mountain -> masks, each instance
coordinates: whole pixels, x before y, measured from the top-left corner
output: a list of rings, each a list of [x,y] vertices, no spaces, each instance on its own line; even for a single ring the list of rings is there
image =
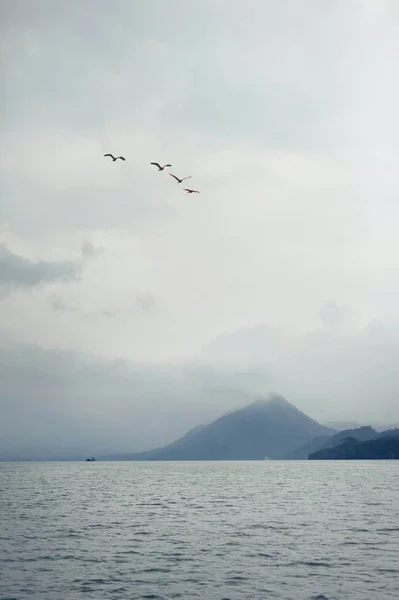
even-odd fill
[[[307,459],[309,455],[323,449],[331,448],[335,446],[345,439],[350,438],[354,438],[360,441],[365,441],[378,436],[377,431],[370,426],[365,426],[354,429],[346,429],[338,432],[330,436],[320,436],[286,454],[283,458],[289,460],[296,460]]]
[[[281,458],[284,460],[307,460],[309,455],[310,454],[319,450],[327,446],[329,441],[332,436],[326,435],[321,435],[298,447],[285,454]]]
[[[334,429],[338,431],[346,430],[349,429],[356,429],[362,426],[359,423],[350,421],[332,421],[330,422],[324,423],[326,426]]]
[[[309,455],[309,460],[365,460],[390,459],[392,458],[399,459],[399,428],[385,431],[370,439],[364,440],[360,440],[354,437],[349,437],[345,438],[339,443],[331,447],[324,448]]]
[[[322,423],[327,427],[329,427],[338,431],[346,430],[351,429],[357,429],[361,427],[360,423],[349,421],[329,421],[331,422]],[[399,423],[390,423],[372,422],[371,425],[377,432],[385,431],[391,429],[399,428]]]
[[[388,429],[384,431],[381,431],[378,435],[379,438],[399,438],[399,428],[395,426],[395,427]]]
[[[198,427],[188,432],[185,436],[166,446],[142,453],[126,454],[108,457],[108,460],[223,460],[261,460],[267,457],[276,458],[320,435],[330,435],[334,431],[317,423],[280,396],[276,395],[267,400],[259,400],[243,408],[226,414],[207,425]]]
[[[189,444],[191,439],[195,437],[198,433],[206,427],[205,425],[198,425],[189,430],[186,434],[174,442],[165,446],[153,449],[148,451],[131,453],[115,454],[101,458],[102,460],[123,461],[137,461],[158,460],[162,460],[164,459],[151,458],[156,454],[166,450],[170,448],[183,446]]]

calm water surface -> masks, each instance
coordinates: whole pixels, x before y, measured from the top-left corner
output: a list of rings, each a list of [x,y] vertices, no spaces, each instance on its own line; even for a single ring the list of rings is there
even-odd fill
[[[399,462],[264,462],[194,463],[0,463],[0,599],[75,600],[191,599],[212,600],[314,600],[387,600],[399,597]]]

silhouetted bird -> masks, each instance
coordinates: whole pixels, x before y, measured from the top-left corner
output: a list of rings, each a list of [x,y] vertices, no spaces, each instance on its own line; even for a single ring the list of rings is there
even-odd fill
[[[181,179],[174,175],[170,173],[169,172],[170,176],[171,176],[180,184],[185,180],[186,180],[192,177],[193,176],[189,176]]]
[[[170,167],[173,165],[167,164],[163,166],[162,167],[159,163],[155,162],[151,162],[150,164],[158,167],[158,171],[163,171],[166,167]]]
[[[107,154],[105,154],[104,157],[111,157],[114,162],[119,159],[123,160],[124,162],[125,160],[125,158],[123,156],[115,157],[111,154],[109,153]]]
[[[188,194],[195,193],[200,193],[199,191],[191,189],[185,188],[184,187],[184,192],[185,190]]]

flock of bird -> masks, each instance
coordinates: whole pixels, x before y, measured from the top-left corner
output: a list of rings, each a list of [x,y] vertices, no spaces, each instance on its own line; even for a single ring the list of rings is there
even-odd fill
[[[150,164],[157,167],[158,171],[162,171],[166,168],[173,167],[169,163],[162,166],[157,162],[151,162]],[[191,175],[183,178],[180,178],[170,172],[169,175],[175,179],[179,185],[184,181],[191,178]],[[126,159],[122,156],[115,156],[110,153],[108,153],[103,156],[112,158],[113,163],[114,162],[119,159],[125,161]],[[196,193],[200,193],[199,191],[194,189],[188,188],[183,188],[186,193],[189,194]]]

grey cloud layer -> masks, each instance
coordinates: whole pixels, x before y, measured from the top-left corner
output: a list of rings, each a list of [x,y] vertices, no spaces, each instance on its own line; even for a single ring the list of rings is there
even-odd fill
[[[16,254],[11,251],[4,245],[0,245],[0,285],[6,288],[29,288],[53,281],[77,279],[79,271],[79,264],[71,261],[61,262],[56,262],[41,260],[35,261]]]
[[[38,347],[14,344],[1,344],[0,349],[0,430],[1,448],[2,452],[23,450],[30,455],[53,455],[59,454],[79,456],[81,452],[100,452],[106,450],[121,450],[138,449],[169,441],[199,421],[214,419],[220,409],[225,410],[231,403],[230,397],[214,406],[212,394],[204,394],[202,377],[185,372],[185,368],[169,368],[136,366],[124,361],[105,361],[77,353],[42,349]]]

